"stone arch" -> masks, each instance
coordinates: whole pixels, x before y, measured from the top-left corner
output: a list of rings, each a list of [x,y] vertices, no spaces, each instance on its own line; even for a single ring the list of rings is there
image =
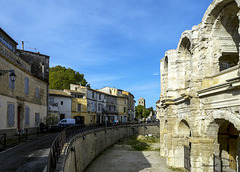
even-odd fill
[[[178,133],[181,135],[185,135],[183,136],[190,137],[191,136],[191,132],[190,127],[187,121],[183,119],[183,120],[180,121],[178,125]]]
[[[177,70],[177,72],[178,84],[180,88],[184,88],[188,87],[190,83],[188,82],[191,80],[192,66],[192,44],[191,31],[185,31],[181,36],[178,46],[177,50],[178,56],[178,60],[180,61],[176,64]]]
[[[232,2],[235,2],[239,8],[240,6],[240,2],[237,0],[214,0],[209,6],[204,15],[202,19],[202,26],[203,24],[202,28],[206,26],[213,26],[211,25],[215,22],[214,21],[222,10],[226,5]]]
[[[239,63],[239,50],[240,36],[239,31],[240,33],[239,22],[240,17],[239,6],[239,1],[231,0],[215,0],[209,7],[206,12],[203,18],[200,28],[206,32],[203,33],[208,33],[207,37],[212,48],[212,51],[210,55],[212,57],[210,61],[212,68],[212,74],[215,74],[228,68],[235,66]]]
[[[169,60],[167,55],[166,54],[164,58],[163,61],[164,59],[163,64],[163,70],[161,70],[161,83],[164,83],[164,88],[162,88],[160,89],[164,92],[167,92],[168,86],[168,67],[169,69],[168,65],[169,67],[168,60]],[[163,85],[160,86],[163,87]]]
[[[204,134],[205,132],[206,137],[215,138],[215,135],[216,137],[218,131],[216,127],[217,125],[218,127],[221,123],[221,120],[230,121],[228,122],[232,123],[237,130],[240,131],[240,118],[235,114],[227,110],[213,110],[213,112],[211,112],[205,120],[205,129]]]
[[[215,140],[213,146],[213,152],[214,156],[219,157],[220,160],[222,165],[221,166],[222,170],[227,171],[236,171],[239,165],[240,165],[237,161],[238,158],[240,153],[238,146],[240,144],[239,133],[240,135],[239,129],[236,128],[234,124],[228,120],[221,118],[216,118],[208,127],[207,133],[209,137],[213,138],[213,136]]]
[[[186,30],[188,31],[183,32],[179,41],[177,49],[177,52],[180,53],[185,50],[187,50],[191,52],[192,46],[192,35],[190,30]]]
[[[177,125],[177,137],[175,138],[174,145],[174,150],[173,148],[174,155],[173,153],[174,161],[174,166],[179,167],[183,167],[187,164],[186,163],[190,165],[190,157],[191,145],[190,140],[191,132],[189,123],[184,119],[180,119]],[[186,156],[186,151],[188,152],[188,156]],[[186,157],[188,157],[187,161],[186,162]]]

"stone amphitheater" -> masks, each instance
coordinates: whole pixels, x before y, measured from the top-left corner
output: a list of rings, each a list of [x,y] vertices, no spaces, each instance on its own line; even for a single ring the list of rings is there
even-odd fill
[[[163,59],[161,59],[161,90],[160,101],[157,102],[157,111],[160,118],[160,154],[165,157],[169,166],[178,167],[185,167],[195,172],[212,171],[240,171],[240,139],[239,135],[240,131],[240,70],[239,55],[240,31],[239,26],[240,14],[239,10],[240,6],[240,0],[214,0],[207,9],[200,24],[192,27],[192,30],[186,30],[182,34],[178,44],[177,49],[167,51]]]

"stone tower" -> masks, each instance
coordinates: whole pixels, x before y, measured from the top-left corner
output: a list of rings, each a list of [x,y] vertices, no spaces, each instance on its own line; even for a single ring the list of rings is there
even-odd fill
[[[138,99],[138,105],[142,105],[145,109],[145,99],[141,97],[141,98]]]

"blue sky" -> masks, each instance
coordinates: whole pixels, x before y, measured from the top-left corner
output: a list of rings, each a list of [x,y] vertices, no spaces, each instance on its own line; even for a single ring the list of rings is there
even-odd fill
[[[176,48],[182,32],[190,29],[195,25],[200,23],[205,12],[212,0],[170,0],[166,1],[160,0],[47,0],[1,0],[0,25],[15,41],[29,41],[25,43],[25,50],[36,51],[50,56],[50,67],[60,65],[71,68],[84,74],[86,79],[91,85],[92,88],[97,89],[108,86],[130,91],[135,97],[136,102],[141,97],[146,98],[146,106],[155,108],[155,102],[159,99],[160,93],[160,60],[164,55],[167,50]],[[21,42],[17,48],[21,48]]]

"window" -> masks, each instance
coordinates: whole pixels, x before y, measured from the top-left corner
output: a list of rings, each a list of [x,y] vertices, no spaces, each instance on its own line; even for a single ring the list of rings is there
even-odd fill
[[[92,111],[94,111],[95,107],[94,108],[94,103],[91,103]]]
[[[30,116],[29,112],[30,113],[29,107],[27,105],[25,108],[25,125],[29,125],[29,120]]]
[[[14,46],[11,44],[13,43],[11,43],[2,36],[0,34],[0,41],[7,47],[11,50],[14,51],[14,47],[13,49]]]
[[[126,104],[126,100],[124,100],[124,104]]]
[[[35,113],[35,125],[39,125],[39,117],[40,117],[39,113]]]
[[[8,106],[8,114],[7,112],[8,116],[8,125],[9,127],[13,127],[14,125],[15,111],[15,105],[13,103],[9,103]]]
[[[25,82],[24,93],[28,95],[29,93],[29,78],[25,77]]]
[[[98,111],[101,111],[101,105],[102,104],[98,103]]]
[[[61,101],[61,105],[63,105],[63,101]]]
[[[99,94],[99,100],[101,100],[101,94]]]
[[[39,98],[39,92],[40,88],[38,86],[36,89],[36,97]]]
[[[10,76],[11,72],[9,72],[9,88],[13,90],[15,89],[15,81],[12,81]],[[11,68],[10,70],[12,70]]]
[[[94,98],[94,92],[92,92],[92,98]]]
[[[54,104],[54,98],[50,97],[50,101],[49,104],[52,105]]]
[[[81,110],[81,104],[77,104],[77,111],[80,112]]]
[[[124,107],[124,113],[126,113],[126,107]]]

